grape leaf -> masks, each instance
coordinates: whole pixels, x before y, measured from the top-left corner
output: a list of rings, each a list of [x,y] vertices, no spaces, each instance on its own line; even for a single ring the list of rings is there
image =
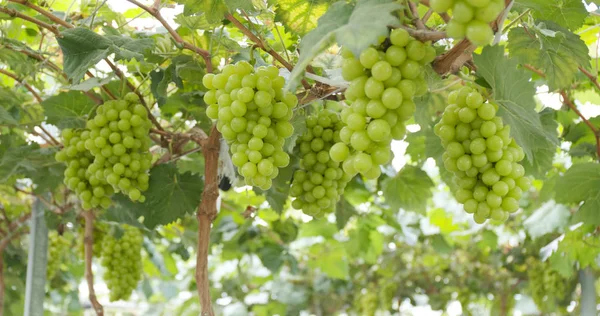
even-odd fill
[[[236,12],[234,11],[239,10],[250,11],[254,9],[252,2],[253,1],[245,0],[224,0],[226,5],[229,9],[232,12]]]
[[[584,202],[579,209],[573,216],[572,222],[583,222],[587,224],[600,225],[600,216],[597,215],[600,208],[600,164],[594,163],[582,163],[574,165],[566,171],[564,175],[556,182],[555,189],[555,197],[558,203],[577,203]]]
[[[152,49],[154,45],[154,41],[149,38],[134,39],[129,37],[121,36],[116,36],[112,35],[107,37],[113,44],[112,48],[115,53],[115,61],[124,60],[128,60],[135,59],[141,62],[145,61],[143,53],[148,50]]]
[[[96,104],[95,102],[80,91],[70,91],[66,92],[63,92],[44,100],[41,104],[47,117],[47,123],[53,124],[62,129],[65,128],[77,128],[84,127],[87,118],[91,113]]]
[[[318,268],[325,274],[331,278],[344,280],[349,278],[349,269],[346,251],[344,247],[337,241],[331,239],[331,242],[313,245],[310,249],[311,254],[308,264],[311,268]]]
[[[34,144],[8,148],[2,155],[0,162],[0,183],[6,182],[11,176],[18,175],[23,175],[27,177],[34,177],[44,168],[56,167],[60,168],[60,164],[55,161],[54,156],[55,150],[51,148],[40,148],[38,144],[32,143]],[[62,175],[58,175],[58,179],[62,181]],[[56,182],[56,178],[54,179],[48,179],[46,180]]]
[[[147,228],[152,229],[159,225],[163,225],[168,224],[194,211],[199,206],[204,185],[202,178],[197,175],[193,175],[189,173],[178,174],[176,164],[162,164],[151,169],[150,176],[149,186],[148,190],[142,193],[147,197],[145,203],[135,203],[126,198],[118,201],[123,209],[134,213],[136,219],[140,216],[144,216],[144,224]]]
[[[504,57],[504,46],[486,46],[480,54],[474,54],[473,59],[477,67],[478,74],[485,79],[493,91],[492,99],[499,105],[498,115],[502,117],[505,124],[511,126],[511,135],[523,149],[529,161],[535,165],[537,159],[535,149],[554,147],[558,142],[557,138],[546,131],[542,125],[539,115],[534,110],[535,104],[534,97],[535,89],[527,72],[522,69],[517,69],[517,63],[515,59]]]
[[[508,35],[508,47],[511,57],[515,57],[521,64],[530,64],[544,72],[546,76],[550,90],[556,90],[568,87],[574,80],[580,66],[588,69],[590,65],[590,59],[587,45],[581,40],[579,36],[574,34],[554,23],[546,20],[537,27],[527,29],[520,27],[511,29]],[[541,26],[554,32],[552,35],[542,31]]]
[[[313,58],[332,44],[336,39],[338,44],[348,47],[357,57],[365,48],[378,42],[378,38],[389,33],[388,26],[398,24],[400,20],[391,13],[403,7],[401,5],[389,0],[360,0],[354,7],[342,1],[334,3],[318,21],[318,26],[304,37],[300,44],[300,56],[296,65],[291,73],[285,89],[293,90],[300,81],[305,69]]]
[[[433,187],[434,183],[424,171],[414,166],[407,165],[393,178],[385,179],[382,185],[383,193],[387,203],[394,209],[403,208],[410,211],[416,211],[421,212],[425,211],[427,202],[432,196],[431,188]]]
[[[345,227],[351,217],[357,213],[355,209],[348,201],[343,195],[340,201],[337,202],[335,213],[337,227],[341,230]]]
[[[107,57],[112,53],[112,48],[113,43],[108,39],[86,28],[73,28],[64,30],[61,37],[57,37],[57,41],[63,53],[63,69],[67,76],[75,82],[79,82],[81,80],[88,69],[96,65],[98,62]]]
[[[535,161],[525,160],[521,162],[525,168],[527,174],[530,174],[538,178],[544,178],[546,173],[552,168],[553,159],[556,152],[556,147],[547,141],[545,146],[537,146],[532,149],[533,154],[535,157]],[[558,133],[557,131],[558,125],[555,119],[555,115],[556,111],[550,108],[546,108],[539,113],[541,124],[548,135],[552,135],[553,138],[557,137]]]
[[[272,272],[274,273],[278,271],[284,263],[283,261],[282,254],[284,251],[283,247],[273,242],[269,242],[268,244],[262,245],[260,249],[257,254],[261,261],[264,266]]]
[[[532,9],[533,15],[536,19],[550,19],[558,24],[571,30],[575,30],[581,26],[582,26],[588,13],[582,1],[580,0],[554,0],[550,1],[546,0],[517,0],[516,3],[528,8]]]
[[[277,3],[276,16],[276,20],[281,22],[285,27],[298,35],[302,36],[317,26],[317,19],[325,13],[329,5],[330,1],[324,0],[278,0]]]
[[[18,125],[18,123],[15,119],[4,107],[0,106],[0,124],[14,125]]]
[[[178,24],[191,30],[206,30],[211,29],[217,26],[217,23],[208,23],[206,15],[202,14],[196,15],[192,15],[188,16],[183,13],[176,16],[174,20]]]

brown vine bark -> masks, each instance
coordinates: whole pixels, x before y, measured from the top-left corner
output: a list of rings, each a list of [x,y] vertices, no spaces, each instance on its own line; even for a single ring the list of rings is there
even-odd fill
[[[202,200],[197,212],[198,226],[198,245],[195,278],[196,278],[198,295],[201,303],[202,316],[214,316],[214,312],[212,308],[208,271],[208,257],[210,246],[210,235],[211,225],[217,214],[216,203],[219,195],[218,186],[218,166],[220,143],[220,134],[215,126],[213,126],[207,141],[201,143],[203,153],[205,160],[205,186],[202,195]]]
[[[84,242],[85,262],[85,277],[87,282],[89,294],[89,298],[92,305],[97,315],[102,316],[104,315],[103,306],[99,302],[96,297],[94,286],[94,278],[92,270],[93,246],[93,224],[95,217],[92,210],[83,212],[83,216],[85,220]]]
[[[4,316],[4,305],[5,289],[4,272],[3,255],[4,249],[0,249],[0,316]]]

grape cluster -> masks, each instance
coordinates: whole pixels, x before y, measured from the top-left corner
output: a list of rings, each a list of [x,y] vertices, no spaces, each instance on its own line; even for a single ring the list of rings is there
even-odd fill
[[[61,268],[64,260],[66,260],[67,256],[70,252],[72,240],[54,230],[51,230],[48,235],[48,249],[47,272],[47,280],[52,280],[56,275]]]
[[[350,106],[342,110],[341,117],[345,126],[340,131],[341,142],[336,143],[330,150],[331,159],[336,162],[343,162],[343,168],[346,173],[353,175],[360,173],[369,179],[376,179],[381,173],[379,166],[389,162],[392,156],[390,147],[392,139],[402,139],[406,132],[405,122],[412,116],[416,108],[413,97],[427,92],[427,85],[424,79],[423,65],[430,63],[435,57],[435,50],[431,46],[412,39],[405,29],[396,29],[391,32],[389,41],[385,41],[377,47],[370,47],[361,52],[357,59],[348,51],[341,52],[344,57],[342,72],[344,79],[351,82],[344,95]]]
[[[474,214],[474,220],[478,223],[483,223],[489,218],[500,221],[506,220],[510,213],[517,211],[522,193],[530,188],[530,179],[524,176],[524,168],[519,162],[525,157],[522,149],[510,135],[510,126],[505,126],[502,119],[496,115],[497,105],[485,102],[484,97],[477,91],[469,87],[464,87],[459,90],[451,92],[448,97],[448,105],[443,113],[441,121],[435,126],[434,131],[440,138],[445,149],[443,156],[444,165],[447,170],[454,173],[454,181],[458,188],[454,193],[457,201],[464,204],[464,209],[467,213]]]
[[[110,301],[115,301],[123,299],[128,299],[140,280],[142,275],[142,262],[141,251],[143,240],[143,236],[141,232],[138,228],[127,225],[121,225],[123,231],[122,235],[119,239],[110,234],[105,235],[102,242],[101,264],[106,270],[104,275],[104,279],[110,292]]]
[[[64,172],[64,183],[69,189],[74,191],[82,202],[82,207],[85,209],[96,207],[108,208],[111,203],[110,194],[112,194],[112,187],[105,182],[97,178],[89,169],[94,159],[93,155],[86,149],[85,142],[89,138],[90,132],[86,130],[78,129],[64,129],[61,134],[63,146],[64,145],[63,149],[56,153],[55,158],[58,162],[64,162],[67,166]]]
[[[209,89],[204,96],[204,101],[209,105],[206,111],[207,117],[217,120],[217,127],[230,146],[233,164],[237,167],[239,172],[245,179],[246,184],[259,187],[264,190],[270,189],[273,179],[279,174],[279,168],[289,165],[289,155],[282,149],[286,139],[293,134],[293,125],[289,122],[293,114],[293,109],[297,104],[297,99],[295,95],[283,92],[284,78],[280,76],[277,68],[273,66],[259,68],[255,70],[249,63],[241,61],[233,65],[227,65],[220,74],[206,74],[203,78],[203,85]]]
[[[89,166],[87,170],[93,178],[101,182],[105,182],[112,186],[112,190],[94,188],[93,196],[99,197],[110,196],[113,190],[128,195],[131,200],[145,202],[145,197],[140,193],[148,189],[149,183],[148,171],[151,166],[152,155],[148,152],[152,142],[149,136],[151,123],[147,116],[147,110],[139,101],[138,96],[134,93],[128,93],[123,100],[114,100],[108,101],[98,107],[94,118],[89,120],[85,125],[89,131],[83,133],[81,138],[85,143],[85,147],[94,155],[94,161]]]
[[[529,265],[528,270],[529,290],[536,305],[544,311],[556,311],[556,305],[557,301],[563,300],[570,292],[568,288],[568,280],[565,280],[559,273],[554,270],[547,264],[531,258],[527,261]]]
[[[332,212],[347,183],[351,180],[351,175],[344,173],[340,162],[332,160],[329,153],[330,149],[336,142],[340,142],[339,131],[343,126],[338,113],[330,110],[322,110],[306,118],[307,131],[299,139],[298,144],[301,157],[299,170],[295,171],[289,194],[296,198],[292,203],[292,207],[303,210],[308,215],[315,216]]]
[[[504,8],[504,0],[430,0],[430,8],[439,13],[442,13],[452,9],[452,19],[448,22],[446,31],[449,36],[456,39],[466,38],[474,44],[478,46],[484,46],[490,43],[494,36],[493,31],[489,24],[497,18]]]

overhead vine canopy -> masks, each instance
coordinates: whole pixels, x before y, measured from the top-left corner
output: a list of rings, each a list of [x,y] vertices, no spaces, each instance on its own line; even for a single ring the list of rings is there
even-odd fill
[[[600,97],[599,70],[600,2],[584,0],[364,0],[340,1],[262,0],[168,1],[1,0],[0,5],[0,315],[87,314],[141,313],[147,315],[395,315],[399,314],[498,315],[571,314],[596,315],[596,277],[598,271],[600,210]]]

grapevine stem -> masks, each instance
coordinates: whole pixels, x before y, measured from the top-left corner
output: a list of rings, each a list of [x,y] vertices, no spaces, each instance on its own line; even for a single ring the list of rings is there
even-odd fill
[[[103,306],[99,302],[96,297],[94,286],[94,278],[92,270],[93,246],[93,224],[95,216],[92,210],[83,212],[83,216],[85,220],[84,245],[85,257],[85,277],[87,281],[89,296],[90,301],[97,315],[102,316],[104,315]]]
[[[210,245],[210,232],[212,223],[217,215],[217,210],[216,203],[219,195],[218,186],[218,165],[220,145],[220,133],[214,125],[207,140],[202,146],[202,150],[205,160],[205,187],[202,196],[202,200],[199,206],[197,214],[198,224],[198,243],[196,261],[196,270],[195,275],[197,286],[198,295],[200,300],[202,312],[202,316],[214,316],[211,303],[209,279],[208,274],[208,257]]]
[[[583,67],[579,67],[579,69],[584,75],[588,77],[598,90],[600,90],[600,85],[597,79],[598,79],[598,77],[594,75],[584,68]]]
[[[446,32],[440,31],[433,31],[421,29],[414,29],[409,27],[403,26],[400,27],[404,29],[411,35],[411,36],[418,40],[422,42],[433,41],[437,41],[446,38],[447,36]]]
[[[291,72],[293,70],[293,66],[288,62],[280,55],[272,49],[265,46],[263,42],[245,26],[231,14],[227,13],[224,17],[231,22],[245,35],[256,44],[260,48],[266,52],[282,64],[286,68]],[[310,85],[303,79],[302,83],[305,89],[310,89]]]
[[[422,30],[426,30],[426,27],[422,20],[420,19],[418,10],[417,6],[418,5],[413,2],[409,0],[410,1],[407,1],[409,7],[412,15],[413,15],[413,22],[417,28],[417,29]]]
[[[561,90],[560,93],[563,99],[563,102],[581,118],[584,123],[588,126],[593,133],[595,137],[596,141],[596,148],[597,158],[600,159],[600,132],[599,128],[593,125],[577,108],[574,103],[570,100],[568,96],[564,90]]]
[[[154,1],[153,7],[149,7],[143,4],[136,0],[127,0],[147,12],[159,21],[168,32],[175,41],[183,46],[183,48],[187,49],[201,55],[205,62],[207,68],[207,72],[212,73],[213,69],[211,61],[210,54],[207,50],[202,49],[184,40],[167,22],[162,16],[159,9],[161,0]]]

